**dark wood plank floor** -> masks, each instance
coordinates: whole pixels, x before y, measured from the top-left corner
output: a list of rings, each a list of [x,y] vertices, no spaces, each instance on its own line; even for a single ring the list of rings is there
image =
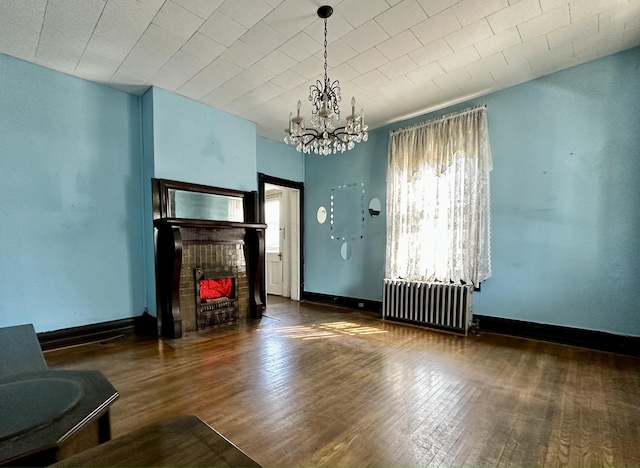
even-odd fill
[[[102,370],[122,396],[112,407],[112,433],[115,437],[170,415],[195,414],[228,438],[259,463],[266,466],[462,466],[566,466],[640,466],[640,359],[614,354],[485,333],[465,338],[384,322],[366,313],[270,298],[267,313],[260,323],[251,323],[207,334],[191,334],[182,340],[164,341],[128,336],[105,342],[47,352],[44,357],[52,368]]]

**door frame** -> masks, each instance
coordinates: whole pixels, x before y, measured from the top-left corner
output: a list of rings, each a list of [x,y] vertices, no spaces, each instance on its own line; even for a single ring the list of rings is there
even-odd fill
[[[280,178],[267,175],[263,173],[258,173],[258,219],[260,223],[265,223],[265,185],[269,184],[294,189],[298,191],[299,195],[299,236],[300,240],[299,245],[299,268],[298,297],[302,299],[302,291],[304,291],[304,183]],[[266,276],[265,278],[265,288],[266,286]],[[265,262],[266,260],[266,251],[265,253]]]

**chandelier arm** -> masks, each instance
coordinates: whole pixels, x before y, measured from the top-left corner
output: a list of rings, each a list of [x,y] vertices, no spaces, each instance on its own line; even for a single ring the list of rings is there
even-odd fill
[[[342,126],[335,129],[332,133],[337,136],[344,135],[349,135],[352,133],[350,133],[346,130],[346,126]]]
[[[312,136],[314,140],[315,139],[321,137],[315,129],[305,129],[305,133],[301,134],[300,137]]]
[[[316,139],[321,137],[321,136],[316,129],[310,128],[305,128],[303,129],[305,133],[301,133],[296,135],[292,135],[292,137],[299,138],[308,137],[306,136],[311,136],[315,137],[312,139]],[[286,133],[287,133],[291,134],[287,129]]]
[[[343,133],[336,135],[336,140],[337,140],[343,143],[349,143],[350,139],[347,137],[351,136],[347,133]]]

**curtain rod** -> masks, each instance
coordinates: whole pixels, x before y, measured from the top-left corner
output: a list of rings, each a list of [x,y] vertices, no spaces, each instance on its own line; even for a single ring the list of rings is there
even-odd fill
[[[450,119],[456,117],[479,110],[488,108],[486,104],[480,105],[464,109],[464,110],[447,114],[427,121],[418,123],[413,125],[391,131],[390,135],[417,128],[418,127],[425,126],[434,122],[439,121]]]

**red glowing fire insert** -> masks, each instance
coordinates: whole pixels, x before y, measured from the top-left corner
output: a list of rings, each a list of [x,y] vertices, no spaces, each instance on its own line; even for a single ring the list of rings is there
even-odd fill
[[[232,299],[233,291],[232,278],[220,278],[218,279],[207,279],[199,281],[200,287],[200,299],[205,300],[216,299],[224,297]]]

